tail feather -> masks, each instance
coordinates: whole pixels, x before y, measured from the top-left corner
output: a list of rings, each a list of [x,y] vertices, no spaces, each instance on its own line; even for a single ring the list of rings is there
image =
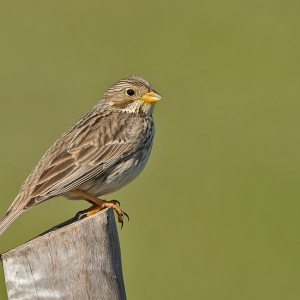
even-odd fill
[[[17,197],[12,204],[0,221],[0,235],[4,232],[19,215],[24,211],[23,206],[20,205],[21,195],[18,195]]]
[[[20,210],[11,211],[13,210],[8,210],[5,214],[0,221],[0,236],[11,224],[23,211],[22,209],[18,209]]]

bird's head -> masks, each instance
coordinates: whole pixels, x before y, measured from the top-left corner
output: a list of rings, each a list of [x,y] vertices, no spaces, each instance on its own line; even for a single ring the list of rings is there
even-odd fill
[[[151,86],[149,82],[142,78],[134,76],[132,76],[123,79],[117,82],[110,87],[103,95],[98,105],[109,107],[114,110],[127,112],[132,113],[137,113],[141,112],[145,114],[151,114],[155,103],[161,100],[162,98]]]

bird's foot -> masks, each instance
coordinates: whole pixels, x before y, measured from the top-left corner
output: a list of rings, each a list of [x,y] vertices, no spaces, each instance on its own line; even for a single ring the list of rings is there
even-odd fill
[[[129,221],[129,216],[123,211],[119,208],[120,202],[116,200],[114,200],[108,201],[100,199],[87,193],[80,190],[74,190],[71,192],[73,192],[86,198],[85,200],[93,204],[91,207],[85,210],[78,212],[75,217],[76,221],[92,215],[103,209],[111,207],[112,208],[116,211],[118,218],[118,222],[121,223],[121,229],[123,226],[123,220],[125,215]]]
[[[92,205],[91,207],[82,211],[80,211],[76,214],[75,219],[76,220],[80,220],[92,215],[96,213],[102,209],[97,205]]]
[[[126,215],[127,218],[129,222],[129,217],[127,213],[126,213],[122,210],[121,210],[119,206],[120,206],[120,202],[117,200],[106,201],[102,200],[104,202],[103,204],[103,208],[100,209],[111,207],[115,210],[118,217],[118,222],[121,223],[121,230],[123,226],[123,220]]]

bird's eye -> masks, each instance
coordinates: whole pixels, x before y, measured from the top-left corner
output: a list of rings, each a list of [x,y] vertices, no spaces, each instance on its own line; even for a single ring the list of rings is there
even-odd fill
[[[127,89],[126,92],[127,95],[132,96],[135,94],[134,90],[130,89]]]

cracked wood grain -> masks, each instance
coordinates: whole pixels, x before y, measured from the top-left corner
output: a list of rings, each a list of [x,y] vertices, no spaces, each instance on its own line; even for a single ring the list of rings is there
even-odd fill
[[[76,222],[72,219],[59,225],[30,241],[1,255],[4,271],[7,290],[9,300],[21,299],[25,300],[64,299],[117,300],[126,300],[122,271],[120,247],[116,225],[112,209],[107,209],[87,218]]]

